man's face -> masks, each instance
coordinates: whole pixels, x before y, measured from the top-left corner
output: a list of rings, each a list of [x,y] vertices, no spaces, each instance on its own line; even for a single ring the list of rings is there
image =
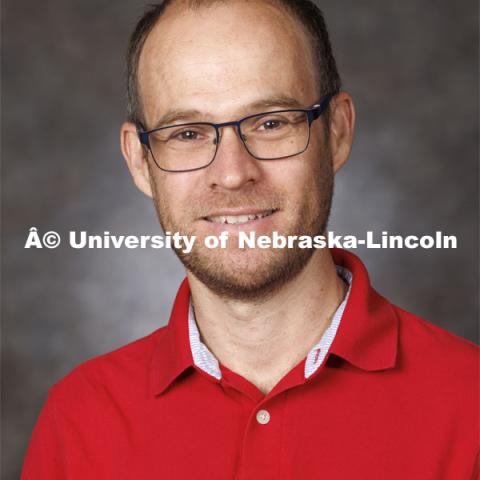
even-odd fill
[[[312,124],[311,140],[308,150],[300,155],[280,160],[264,161],[254,159],[245,149],[234,128],[224,128],[215,161],[205,169],[180,173],[165,172],[156,167],[150,156],[148,169],[154,201],[164,230],[197,237],[194,249],[189,255],[177,253],[188,270],[216,293],[233,298],[259,298],[272,292],[303,269],[313,252],[307,249],[238,249],[237,238],[240,230],[268,236],[275,230],[282,235],[318,235],[325,230],[331,200],[333,179],[332,164],[321,120]],[[171,117],[169,124],[202,121],[219,123],[238,119],[246,115],[285,108],[280,99],[295,101],[301,106],[310,106],[318,100],[317,79],[313,68],[314,62],[308,38],[296,21],[279,9],[264,3],[230,2],[227,6],[220,3],[193,11],[170,7],[147,39],[140,59],[139,80],[147,128],[154,128],[162,117],[174,111],[180,114],[177,119]],[[230,240],[227,249],[207,249],[202,242],[206,235],[218,235],[223,231],[229,231]],[[235,224],[220,223],[225,216],[236,217],[259,213],[263,217],[243,223],[245,219],[235,218]]]

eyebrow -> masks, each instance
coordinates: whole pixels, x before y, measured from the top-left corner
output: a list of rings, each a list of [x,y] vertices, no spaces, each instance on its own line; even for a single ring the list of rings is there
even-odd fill
[[[295,109],[297,108],[302,109],[306,107],[296,99],[290,97],[278,96],[274,96],[251,103],[242,108],[246,113],[245,115],[260,113],[272,108],[283,109]],[[180,109],[172,109],[160,117],[152,129],[161,128],[165,126],[171,125],[177,122],[186,122],[205,121],[204,118],[213,116],[209,113],[205,113],[195,109],[188,109],[184,110]]]

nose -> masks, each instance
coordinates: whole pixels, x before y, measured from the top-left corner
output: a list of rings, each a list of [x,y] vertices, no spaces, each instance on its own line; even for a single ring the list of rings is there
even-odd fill
[[[249,154],[239,136],[240,134],[235,126],[231,125],[222,128],[220,132],[219,142],[215,158],[213,162],[206,170],[207,178],[210,188],[229,190],[238,190],[247,185],[256,183],[260,177],[261,173],[261,167],[256,159]]]

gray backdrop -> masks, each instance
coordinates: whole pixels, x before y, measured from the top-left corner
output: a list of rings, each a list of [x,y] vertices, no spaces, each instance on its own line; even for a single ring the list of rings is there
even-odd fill
[[[143,2],[94,0],[62,1],[4,0],[3,5],[2,97],[3,217],[3,325],[2,346],[3,474],[5,479],[17,479],[30,432],[50,386],[80,362],[151,332],[166,322],[175,291],[184,273],[171,251],[137,250],[74,250],[65,246],[52,250],[23,249],[29,227],[66,233],[71,230],[86,230],[91,233],[144,234],[160,233],[153,207],[132,185],[118,146],[119,129],[124,113],[124,55],[127,37],[143,7]],[[369,269],[375,287],[394,302],[471,341],[477,339],[478,242],[478,57],[477,4],[474,0],[423,2],[416,1],[345,0],[322,2],[344,82],[356,101],[359,122],[351,160],[338,176],[331,227],[339,233],[363,234],[367,229],[402,234],[427,234],[438,230],[458,236],[458,250],[357,250]]]

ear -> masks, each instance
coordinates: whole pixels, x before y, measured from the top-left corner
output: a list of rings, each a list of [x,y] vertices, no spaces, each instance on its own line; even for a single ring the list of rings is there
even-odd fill
[[[150,183],[150,177],[148,165],[148,156],[139,140],[136,126],[130,122],[126,122],[121,126],[120,137],[120,141],[122,153],[124,157],[135,184],[143,193],[152,198],[152,191]]]
[[[332,100],[330,108],[330,137],[329,141],[332,154],[334,172],[336,173],[346,162],[350,153],[353,140],[355,117],[355,112],[352,99],[348,93],[344,92],[339,92]]]

